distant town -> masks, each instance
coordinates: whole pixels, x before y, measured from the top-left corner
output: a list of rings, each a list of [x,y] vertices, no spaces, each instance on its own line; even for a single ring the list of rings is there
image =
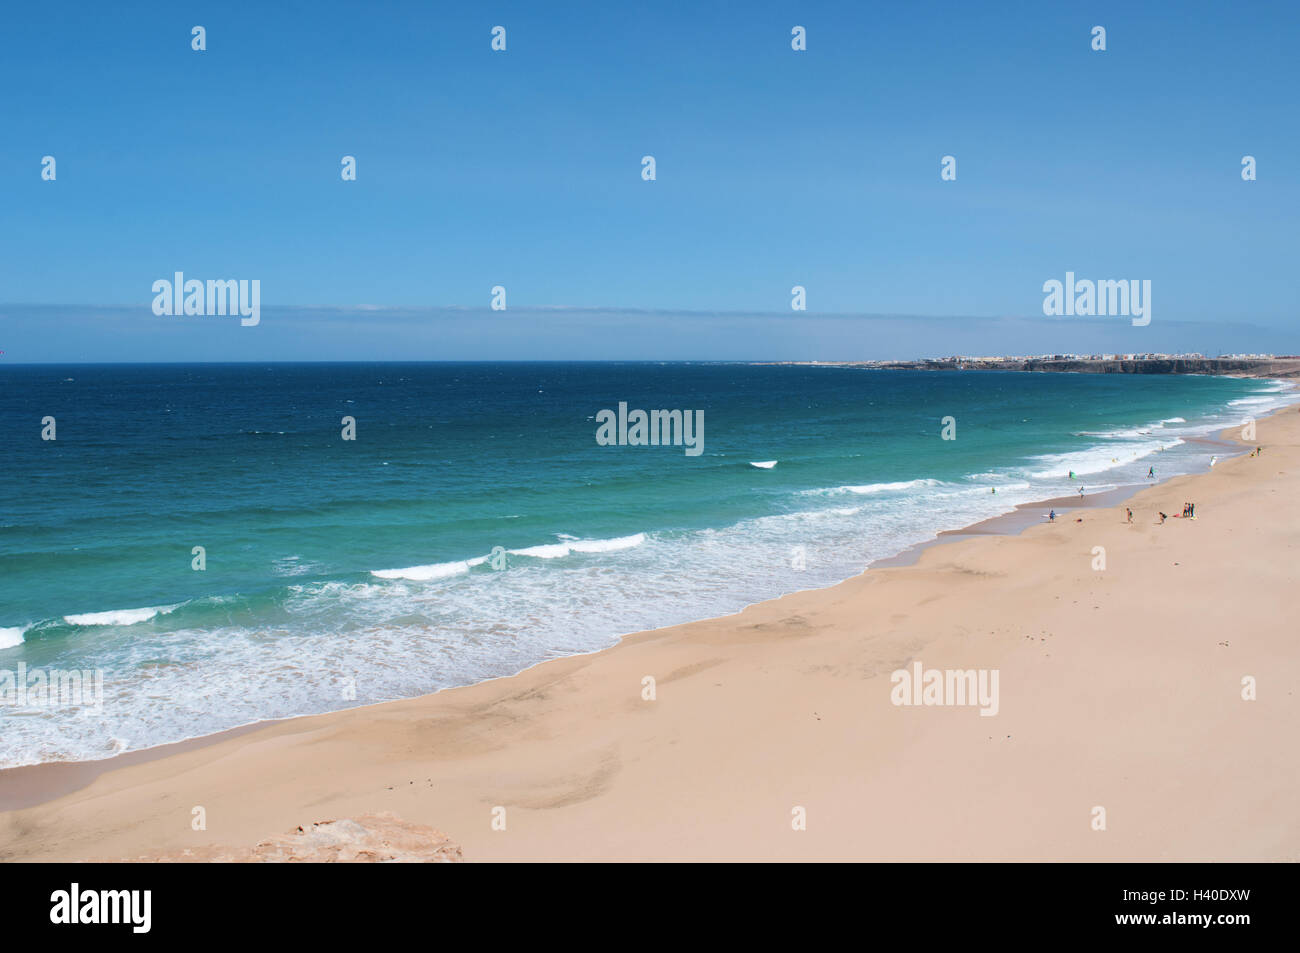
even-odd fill
[[[1275,377],[1300,377],[1300,355],[1279,355],[1252,353],[1229,354],[1210,358],[1200,353],[1172,354],[1149,352],[1121,354],[1076,354],[1070,353],[1015,356],[953,356],[902,361],[893,360],[760,362],[812,366],[842,366],[884,369],[939,370],[997,370],[1043,372],[1143,374],[1200,374]]]

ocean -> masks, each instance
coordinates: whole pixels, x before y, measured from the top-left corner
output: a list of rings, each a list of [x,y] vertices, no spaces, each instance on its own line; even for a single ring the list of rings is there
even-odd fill
[[[1143,483],[1151,466],[1159,478],[1204,470],[1219,449],[1196,439],[1287,403],[1295,392],[1281,382],[1217,377],[906,371],[717,363],[416,363],[358,364],[8,366],[0,369],[0,670],[97,670],[103,674],[102,705],[0,704],[0,766],[98,758],[264,720],[374,703],[515,673],[544,659],[607,648],[622,634],[727,613],[782,593],[832,584],[937,533],[1006,512],[1019,503]],[[601,446],[596,439],[599,413],[628,409],[703,411],[702,453],[690,455],[683,446]],[[342,440],[345,416],[355,420],[355,440]]]

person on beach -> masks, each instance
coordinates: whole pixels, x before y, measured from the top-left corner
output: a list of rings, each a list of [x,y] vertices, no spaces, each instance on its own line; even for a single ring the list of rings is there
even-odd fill
[[[1081,485],[1079,488],[1079,495],[1081,499],[1084,497],[1084,490],[1085,488]]]
[[[1127,519],[1126,521],[1131,524],[1133,521],[1133,513],[1131,508],[1126,508]]]
[[[1068,477],[1071,481],[1075,478],[1074,471],[1070,470],[1068,473]]]
[[[1154,468],[1150,466],[1148,473],[1148,478],[1153,480],[1154,476]]]
[[[1052,509],[1048,515],[1049,522],[1054,522],[1056,517],[1054,509]]]
[[[1168,517],[1165,513],[1159,511],[1160,523],[1163,524]]]

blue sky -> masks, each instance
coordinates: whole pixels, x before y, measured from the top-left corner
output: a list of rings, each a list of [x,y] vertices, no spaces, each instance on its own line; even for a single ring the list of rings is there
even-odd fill
[[[1058,350],[1095,337],[1103,347],[1300,351],[1295,289],[1300,162],[1300,3],[1280,3],[375,3],[8,6],[0,34],[0,221],[0,361],[396,358],[605,358],[892,357],[950,352],[943,329],[975,352],[1019,352],[1027,338]],[[1044,318],[1042,283],[1072,270],[1081,277],[1151,279],[1153,324]],[[150,310],[152,282],[182,270],[188,277],[260,279],[264,320],[256,329],[218,317],[158,318]],[[964,323],[901,320],[872,351],[878,321],[813,318],[825,314],[959,317]],[[492,285],[505,285],[512,315],[485,313]],[[790,288],[807,287],[808,313],[790,312]],[[958,181],[940,182],[941,156],[957,157]],[[1256,156],[1259,180],[1241,181],[1241,156]],[[357,157],[357,182],[340,180],[342,155]],[[790,28],[807,27],[807,52],[790,50]],[[506,26],[508,51],[491,51],[491,27]],[[57,158],[57,181],[41,181],[41,156]],[[207,51],[190,50],[190,28],[207,28]],[[656,156],[658,180],[642,181],[640,158]],[[1107,51],[1090,49],[1090,29],[1107,27]]]

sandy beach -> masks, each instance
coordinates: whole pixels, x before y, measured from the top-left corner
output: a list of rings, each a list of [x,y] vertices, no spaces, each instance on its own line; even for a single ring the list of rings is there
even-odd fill
[[[1300,418],[1294,407],[1257,422],[1262,455],[1221,460],[1213,470],[1145,488],[1120,506],[1081,508],[1013,535],[969,534],[924,549],[914,564],[875,568],[831,588],[794,593],[729,616],[633,635],[604,652],[546,662],[521,674],[419,698],[263,725],[89,765],[40,765],[0,773],[0,796],[22,806],[0,814],[0,861],[202,857],[203,848],[246,848],[302,825],[385,812],[445,832],[469,861],[613,860],[1300,861],[1300,761],[1294,755],[1300,722],[1297,563],[1300,553]],[[996,672],[996,705],[895,705],[892,672],[926,669]],[[1195,501],[1197,519],[1157,518],[1178,513]],[[206,831],[191,828],[195,807],[206,815]]]

